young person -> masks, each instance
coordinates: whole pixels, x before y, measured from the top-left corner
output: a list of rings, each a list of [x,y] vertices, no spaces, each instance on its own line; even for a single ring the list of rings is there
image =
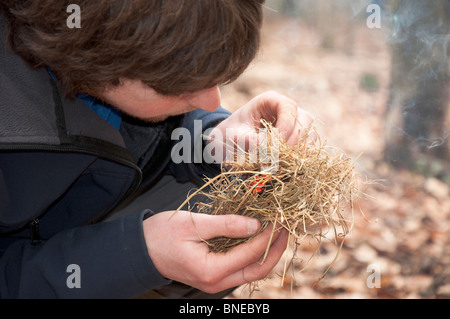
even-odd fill
[[[250,237],[261,227],[257,220],[240,216],[213,216],[180,211],[173,216],[174,209],[185,199],[190,188],[204,177],[220,173],[218,165],[194,161],[175,163],[170,156],[174,145],[171,135],[175,128],[187,128],[194,139],[221,147],[224,141],[217,138],[205,141],[198,135],[212,128],[211,136],[225,136],[230,133],[255,143],[260,119],[267,119],[282,131],[287,141],[294,144],[302,130],[312,119],[291,100],[272,91],[256,97],[232,114],[221,108],[219,86],[233,81],[244,71],[258,51],[263,0],[132,0],[78,0],[80,27],[71,28],[67,22],[71,1],[50,0],[0,0],[0,38],[2,42],[0,53],[0,282],[0,297],[5,298],[132,298],[152,290],[168,297],[221,296],[234,287],[266,277],[278,261],[287,245],[286,231],[277,232],[270,241],[270,229],[224,254],[212,254],[203,240],[220,236],[233,237]],[[259,263],[270,242],[271,247],[265,262]],[[194,128],[194,120],[201,120],[201,132]]]

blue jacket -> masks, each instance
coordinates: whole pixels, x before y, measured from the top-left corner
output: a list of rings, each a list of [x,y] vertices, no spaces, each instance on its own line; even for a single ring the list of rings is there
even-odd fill
[[[31,70],[22,59],[11,51],[6,43],[3,19],[0,14],[0,37],[2,45],[0,52],[0,298],[129,298],[171,282],[159,274],[148,255],[142,229],[142,221],[149,215],[149,211],[138,212],[130,216],[106,222],[101,220],[141,187],[161,174],[172,173],[177,179],[199,181],[204,175],[217,174],[217,167],[204,164],[175,164],[171,162],[170,153],[173,143],[170,134],[175,127],[186,127],[193,133],[193,119],[201,119],[204,129],[214,126],[228,116],[230,112],[220,109],[213,113],[197,110],[188,114],[171,118],[161,123],[149,124],[125,118],[119,131],[106,122],[80,100],[63,98],[58,84],[45,69]],[[81,288],[70,288],[68,284],[72,264],[80,268]]]

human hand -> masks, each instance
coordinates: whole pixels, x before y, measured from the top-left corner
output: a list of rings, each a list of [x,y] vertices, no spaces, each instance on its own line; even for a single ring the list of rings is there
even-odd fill
[[[296,102],[276,92],[270,91],[257,96],[233,113],[230,117],[226,119],[214,128],[209,135],[210,139],[209,143],[215,143],[215,147],[225,147],[230,141],[237,144],[247,150],[251,149],[259,144],[259,140],[258,129],[261,128],[261,120],[265,120],[278,129],[281,135],[289,145],[295,145],[309,127],[313,121],[312,116],[297,105]],[[314,134],[309,137],[315,139]]]
[[[249,238],[260,230],[260,223],[255,219],[237,215],[211,215],[191,213],[186,211],[180,211],[176,213],[169,211],[157,214],[144,221],[144,234],[148,252],[155,266],[162,276],[188,285],[208,293],[215,293],[250,282],[266,278],[281,257],[287,245],[288,234],[286,230],[276,231],[271,239],[273,227],[267,227],[263,232],[246,243],[241,244],[224,253],[212,253],[204,241],[210,239],[223,236],[230,238]],[[270,242],[271,247],[263,263],[261,263]]]

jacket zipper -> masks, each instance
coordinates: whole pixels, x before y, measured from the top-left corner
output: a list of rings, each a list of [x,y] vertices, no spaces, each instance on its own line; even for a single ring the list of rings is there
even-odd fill
[[[41,238],[39,228],[39,219],[35,218],[29,225],[30,231],[30,237],[31,245],[35,246],[40,244],[41,242]]]

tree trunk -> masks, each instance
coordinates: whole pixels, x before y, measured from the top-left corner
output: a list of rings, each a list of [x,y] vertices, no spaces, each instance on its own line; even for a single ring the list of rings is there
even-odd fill
[[[450,180],[448,135],[450,130],[446,123],[446,116],[449,105],[449,61],[448,54],[450,38],[449,33],[449,15],[450,0],[434,0],[430,1],[416,0],[402,0],[389,2],[392,19],[392,68],[390,96],[385,117],[385,160],[395,167],[407,168],[420,173]]]

